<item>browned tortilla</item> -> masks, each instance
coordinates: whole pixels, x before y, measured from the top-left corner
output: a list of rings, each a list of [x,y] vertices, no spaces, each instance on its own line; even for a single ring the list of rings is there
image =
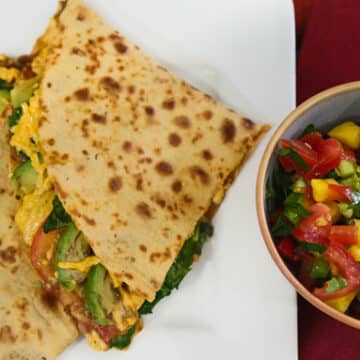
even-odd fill
[[[39,133],[49,174],[66,209],[107,268],[134,291],[149,300],[153,299],[184,242],[192,233],[196,224],[207,211],[217,193],[222,191],[226,179],[237,170],[253,149],[259,138],[268,128],[241,116],[190,85],[167,70],[145,54],[133,43],[120,34],[80,0],[68,0],[57,20],[57,30],[52,37],[45,75],[41,85],[42,116]]]
[[[28,251],[13,220],[16,209],[16,201],[11,190],[10,182],[7,175],[9,156],[9,149],[6,139],[8,132],[6,119],[0,117],[0,295],[0,360],[17,359],[27,360],[54,359],[72,342],[77,338],[78,333],[71,321],[58,305],[56,300],[47,294],[42,287],[37,275],[33,271],[29,261]]]

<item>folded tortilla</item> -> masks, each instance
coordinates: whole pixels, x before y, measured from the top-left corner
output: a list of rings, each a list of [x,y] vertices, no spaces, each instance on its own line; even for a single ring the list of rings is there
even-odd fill
[[[31,194],[21,197],[20,206],[15,219],[29,245],[52,211],[55,194],[59,198],[65,210],[91,247],[93,254],[79,263],[59,263],[58,267],[86,272],[99,261],[109,271],[114,287],[120,290],[120,314],[115,322],[121,336],[137,321],[131,317],[144,302],[148,304],[169,293],[169,288],[163,289],[164,282],[171,269],[174,283],[190,269],[189,259],[181,260],[185,271],[174,274],[173,266],[184,249],[185,241],[191,237],[196,244],[199,236],[198,222],[205,219],[209,221],[214,210],[218,207],[244,161],[248,158],[260,138],[268,129],[268,125],[259,125],[229,109],[179,78],[142,52],[139,47],[120,34],[80,0],[61,1],[60,10],[51,21],[45,34],[38,40],[32,55],[25,67],[30,67],[38,86],[30,100],[21,104],[23,114],[19,123],[12,128],[11,146],[19,153],[25,153],[38,173],[36,188]],[[101,328],[105,322],[101,319],[90,331],[106,332],[106,340],[117,331]],[[95,339],[99,350],[106,349],[109,343]],[[120,347],[124,344],[122,338],[117,340]],[[197,247],[194,256],[201,252]]]
[[[28,247],[24,244],[21,234],[14,223],[14,217],[16,210],[16,201],[7,174],[8,170],[9,148],[7,142],[8,127],[4,118],[0,118],[0,294],[0,360],[18,359],[29,360],[54,359],[70,344],[77,338],[78,333],[71,319],[63,310],[56,300],[43,286],[31,266],[28,255]]]

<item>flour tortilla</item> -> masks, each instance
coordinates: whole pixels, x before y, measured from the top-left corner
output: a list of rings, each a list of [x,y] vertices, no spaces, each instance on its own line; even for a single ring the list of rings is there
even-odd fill
[[[196,224],[208,210],[214,197],[225,185],[248,156],[261,136],[269,128],[244,118],[183,81],[143,53],[137,46],[120,34],[80,0],[67,0],[57,18],[57,31],[53,31],[45,74],[41,86],[42,115],[39,133],[49,174],[64,206],[105,266],[121,281],[127,283],[130,289],[151,301],[161,286],[169,269],[185,241],[192,233]]]
[[[16,209],[16,201],[11,190],[10,182],[7,175],[9,164],[9,148],[7,142],[8,129],[5,118],[0,118],[0,295],[0,360],[15,359],[29,360],[54,359],[71,343],[77,338],[78,332],[68,317],[57,304],[55,300],[49,302],[50,298],[45,295],[40,282],[29,261],[28,251],[13,220]]]

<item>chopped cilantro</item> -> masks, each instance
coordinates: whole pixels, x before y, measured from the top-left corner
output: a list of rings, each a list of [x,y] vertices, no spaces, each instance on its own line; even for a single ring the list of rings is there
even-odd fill
[[[327,293],[331,293],[342,289],[347,286],[347,282],[345,278],[340,277],[338,278],[333,278],[327,282],[326,294]]]
[[[292,224],[297,225],[300,220],[310,214],[303,206],[301,203],[302,197],[303,199],[303,194],[301,193],[292,193],[285,199],[284,206],[285,204],[284,214],[285,216]]]
[[[279,155],[281,156],[285,156],[289,157],[298,165],[307,170],[310,169],[309,165],[305,162],[297,152],[290,148],[284,148],[279,151]]]
[[[194,255],[200,255],[202,250],[203,245],[208,238],[213,235],[213,228],[211,224],[200,221],[196,226],[193,234],[184,244],[180,252],[168,272],[161,288],[157,293],[155,299],[151,302],[145,301],[139,311],[141,315],[151,313],[155,305],[163,298],[169,295],[172,291],[174,289],[178,288],[182,280],[191,269],[191,266],[194,260]]]
[[[271,232],[274,237],[278,237],[287,236],[292,234],[292,227],[290,222],[283,216],[280,216],[274,225],[271,229]]]
[[[314,125],[313,124],[309,124],[304,130],[301,136],[304,136],[317,131]]]
[[[55,197],[53,201],[53,210],[44,226],[44,232],[47,233],[51,231],[66,227],[67,226],[71,223],[72,223],[71,217],[67,214],[62,204],[58,198],[59,197]]]
[[[313,252],[321,254],[326,250],[326,246],[321,244],[315,243],[311,243],[304,241],[299,241],[300,245],[306,250],[310,252]]]

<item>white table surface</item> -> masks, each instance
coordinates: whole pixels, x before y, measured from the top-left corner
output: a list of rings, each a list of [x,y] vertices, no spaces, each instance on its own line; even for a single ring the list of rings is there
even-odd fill
[[[180,290],[156,306],[154,315],[145,317],[145,328],[134,341],[130,350],[121,353],[114,351],[102,354],[92,352],[83,340],[76,342],[59,358],[63,360],[88,359],[115,359],[136,360],[148,358],[160,360],[201,359],[267,359],[288,360],[297,359],[297,333],[295,293],[272,261],[264,245],[257,224],[255,205],[255,187],[257,168],[269,133],[244,168],[229,192],[215,220],[215,235],[205,247],[201,260],[183,282]],[[292,0],[87,0],[116,27],[164,64],[194,84],[250,117],[277,125],[295,105],[295,48]],[[5,3],[0,15],[0,51],[14,56],[28,52],[36,38],[43,31],[48,19],[56,9],[56,0],[13,0]]]

